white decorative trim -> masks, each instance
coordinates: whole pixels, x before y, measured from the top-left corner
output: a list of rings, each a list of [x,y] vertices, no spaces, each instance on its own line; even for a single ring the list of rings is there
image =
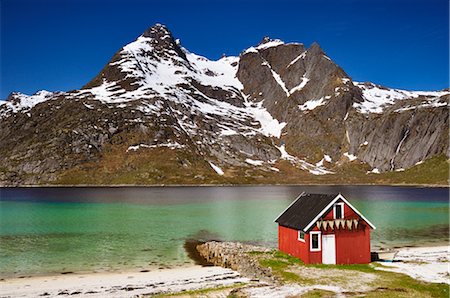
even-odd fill
[[[312,231],[308,234],[310,234],[310,251],[312,252],[316,252],[321,251],[321,232],[319,231]],[[318,248],[313,248],[312,245],[313,241],[312,240],[312,236],[313,234],[317,234],[318,236]]]
[[[372,229],[376,229],[376,227],[369,221],[354,207],[339,193],[320,213],[303,229],[304,232],[308,231],[311,227],[320,217],[324,215],[324,213],[340,199],[342,199],[344,202],[346,204],[369,225]]]
[[[302,232],[304,237],[305,235],[305,234],[302,230],[298,230],[298,232],[297,239],[302,242],[305,242],[305,239],[304,238],[302,239],[301,240],[300,235]]]
[[[344,205],[346,205],[342,202],[338,203],[335,203],[333,206],[333,219],[343,219],[345,217],[344,212]],[[336,208],[337,206],[341,206],[341,213],[342,217],[340,218],[336,218]]]
[[[302,192],[291,204],[280,213],[274,221],[275,222],[280,218],[278,217],[282,217],[280,216],[287,211],[297,200],[305,194],[305,192]]]

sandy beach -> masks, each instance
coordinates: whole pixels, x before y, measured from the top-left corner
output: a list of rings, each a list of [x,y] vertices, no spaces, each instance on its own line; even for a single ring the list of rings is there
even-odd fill
[[[435,247],[411,247],[399,249],[399,251],[395,258],[394,262],[382,262],[381,264],[385,266],[376,269],[391,271],[406,274],[416,279],[434,283],[445,283],[450,284],[450,261],[449,246],[437,246]]]
[[[212,267],[192,266],[182,268],[158,270],[147,272],[99,273],[83,274],[74,274],[40,277],[18,278],[7,279],[0,282],[0,297],[60,297],[64,296],[77,297],[134,297],[146,294],[159,294],[171,292],[177,292],[223,286],[229,286],[235,284],[250,281],[242,277],[236,272],[232,270],[220,267]]]
[[[63,296],[80,297],[134,297],[146,294],[152,295],[227,286],[242,283],[249,283],[250,279],[243,277],[236,271],[220,267],[205,267],[195,266],[158,270],[146,272],[98,273],[74,274],[20,278],[10,278],[0,281],[0,297],[59,297]],[[450,284],[449,261],[449,246],[439,246],[437,247],[427,247],[401,248],[393,263],[382,262],[383,267],[375,267],[380,270],[387,270],[406,274],[416,279],[436,283],[445,283]],[[243,291],[250,297],[264,297],[268,294],[279,297],[304,293],[312,289],[324,289],[337,293],[341,293],[349,290],[333,286],[310,286],[304,287],[297,285],[274,286],[256,282]]]

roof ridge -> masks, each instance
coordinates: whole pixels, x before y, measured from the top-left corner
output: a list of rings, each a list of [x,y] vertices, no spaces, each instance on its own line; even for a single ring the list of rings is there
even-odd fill
[[[337,200],[341,199],[375,230],[375,226],[371,223],[353,206],[349,203],[341,193],[327,194],[318,194],[302,192],[274,221],[281,225],[298,230],[307,231],[315,221],[327,211]]]

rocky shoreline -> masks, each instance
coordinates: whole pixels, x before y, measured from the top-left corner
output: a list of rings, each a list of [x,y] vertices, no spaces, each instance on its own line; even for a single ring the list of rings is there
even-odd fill
[[[248,278],[253,281],[275,282],[276,280],[272,274],[272,269],[260,266],[258,259],[254,254],[264,253],[268,253],[272,251],[271,249],[259,246],[244,244],[236,242],[217,242],[213,241],[197,245],[197,249],[199,253],[208,263],[237,271],[243,276]]]

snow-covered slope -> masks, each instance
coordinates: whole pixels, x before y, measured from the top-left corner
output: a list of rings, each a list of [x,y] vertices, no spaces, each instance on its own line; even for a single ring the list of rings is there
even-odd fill
[[[30,96],[19,93],[12,93],[6,102],[0,103],[0,118],[7,129],[0,130],[0,141],[4,163],[14,167],[18,162],[7,156],[28,156],[28,146],[13,146],[10,140],[18,138],[27,139],[27,132],[22,127],[37,127],[30,133],[41,134],[35,139],[43,141],[34,146],[49,156],[49,161],[44,163],[38,160],[24,164],[19,173],[57,172],[64,165],[76,165],[101,156],[103,146],[109,142],[119,142],[124,154],[136,154],[166,148],[203,160],[212,174],[224,177],[250,169],[265,172],[282,174],[276,163],[287,163],[297,169],[316,175],[331,174],[349,154],[367,163],[373,168],[385,169],[402,155],[397,140],[403,145],[408,143],[409,134],[398,133],[394,135],[386,155],[381,160],[365,154],[362,150],[379,152],[379,147],[373,147],[376,142],[368,142],[370,131],[379,124],[369,123],[363,136],[360,127],[367,124],[358,122],[372,114],[401,114],[395,129],[409,131],[410,120],[405,122],[402,117],[419,108],[437,108],[447,106],[449,92],[416,92],[385,88],[371,83],[356,83],[315,44],[307,49],[301,43],[286,43],[266,38],[258,45],[243,51],[239,57],[226,57],[213,61],[193,53],[182,47],[165,26],[157,24],[118,51],[96,77],[79,90],[67,92],[54,92],[42,91]],[[433,135],[430,155],[442,151],[442,140]],[[49,143],[66,148],[59,153],[46,147]],[[74,153],[78,159],[72,162],[63,161],[68,152]],[[58,125],[49,125],[48,119],[57,121]],[[21,118],[22,113],[28,117]]]
[[[362,94],[364,101],[352,104],[360,113],[383,113],[384,110],[389,107],[400,101],[406,106],[396,110],[398,113],[407,109],[412,109],[424,107],[439,107],[449,105],[446,101],[441,98],[442,97],[450,94],[450,91],[410,91],[386,88],[372,83],[364,83],[354,82],[354,85],[358,87],[362,90]],[[416,103],[412,100],[421,98],[421,101]]]
[[[5,115],[9,112],[15,113],[20,111],[21,112],[29,111],[31,109],[36,105],[40,103],[45,101],[50,100],[56,96],[62,94],[62,92],[51,92],[44,90],[42,90],[30,96],[19,92],[11,94],[6,101],[0,101],[0,116]]]

